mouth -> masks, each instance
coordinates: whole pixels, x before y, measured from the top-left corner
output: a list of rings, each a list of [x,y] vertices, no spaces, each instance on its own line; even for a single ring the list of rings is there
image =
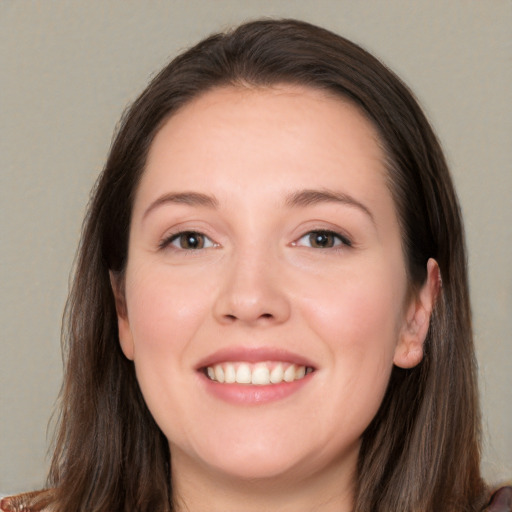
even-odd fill
[[[233,346],[220,349],[199,361],[195,369],[203,382],[205,391],[215,398],[236,406],[244,406],[259,405],[279,401],[300,393],[303,388],[313,381],[313,377],[318,368],[313,362],[300,354],[273,347],[265,346],[255,347]]]
[[[209,380],[222,384],[236,384],[258,386],[263,386],[276,385],[284,383],[290,383],[304,379],[309,374],[314,372],[314,368],[310,366],[298,364],[292,362],[274,361],[254,362],[244,361],[227,361],[199,368],[200,370]]]

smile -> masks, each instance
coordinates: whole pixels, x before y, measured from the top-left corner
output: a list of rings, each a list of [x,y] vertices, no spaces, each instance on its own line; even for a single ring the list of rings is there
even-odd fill
[[[225,362],[205,367],[204,370],[205,375],[212,381],[225,384],[242,384],[259,386],[263,386],[301,380],[308,374],[314,372],[312,367],[287,362],[273,361],[255,363],[243,362]]]

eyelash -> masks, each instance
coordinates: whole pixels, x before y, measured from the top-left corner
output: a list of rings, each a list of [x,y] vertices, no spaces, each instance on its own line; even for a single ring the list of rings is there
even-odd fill
[[[319,243],[319,237],[325,237],[327,241],[332,240],[333,245],[328,247],[321,247],[305,246],[315,249],[329,250],[327,249],[338,250],[342,247],[352,247],[352,242],[346,236],[331,230],[323,230],[319,229],[310,231],[301,236],[298,240],[292,243],[292,246],[303,246],[300,241],[307,238],[311,244],[314,236],[318,238],[315,242]],[[168,236],[159,243],[159,249],[162,250],[171,245],[183,237],[188,237],[188,242],[193,238],[201,240],[203,245],[199,247],[181,247],[175,246],[175,250],[193,251],[215,247],[219,246],[203,233],[196,231],[182,231]]]
[[[302,240],[308,238],[311,243],[313,236],[319,237],[324,236],[322,237],[332,238],[334,241],[333,245],[329,247],[318,247],[306,246],[313,249],[332,250],[338,250],[344,247],[352,247],[352,243],[350,239],[343,235],[331,230],[327,230],[319,229],[310,231],[301,236],[297,241],[292,244],[295,246],[303,246],[298,243]]]
[[[159,244],[159,249],[162,250],[173,244],[176,241],[183,237],[188,237],[189,239],[193,237],[197,239],[202,239],[203,244],[208,244],[205,248],[205,246],[193,248],[179,247],[177,246],[173,247],[177,250],[192,251],[214,247],[219,245],[212,241],[209,237],[199,231],[190,231],[182,231],[171,235],[163,239]]]

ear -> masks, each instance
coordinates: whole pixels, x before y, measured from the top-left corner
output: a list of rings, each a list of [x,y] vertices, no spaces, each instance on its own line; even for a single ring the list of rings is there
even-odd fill
[[[406,316],[401,331],[399,341],[396,347],[393,361],[396,366],[403,368],[412,368],[419,364],[423,357],[423,352],[424,344],[429,328],[431,315],[439,292],[441,287],[441,279],[438,263],[433,259],[429,259],[427,263],[427,277],[425,282],[419,291],[412,299],[406,312]]]
[[[130,360],[134,360],[134,345],[127,312],[124,284],[124,279],[110,271],[110,281],[114,296],[118,325],[119,341],[124,355]]]

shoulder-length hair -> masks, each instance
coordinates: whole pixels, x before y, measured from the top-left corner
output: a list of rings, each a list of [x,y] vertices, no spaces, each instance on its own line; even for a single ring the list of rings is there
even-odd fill
[[[479,472],[479,414],[463,228],[458,202],[440,145],[411,92],[388,68],[359,46],[324,29],[295,20],[261,20],[242,25],[232,31],[211,36],[174,59],[154,79],[124,115],[104,169],[95,185],[84,225],[63,330],[66,365],[61,399],[60,422],[48,484],[54,487],[58,510],[167,512],[173,509],[169,445],[146,407],[135,376],[133,363],[124,357],[119,346],[115,304],[108,273],[122,279],[127,260],[128,236],[133,200],[153,138],[165,121],[184,105],[204,92],[220,86],[265,87],[280,84],[296,84],[323,90],[352,102],[377,128],[386,156],[388,181],[401,226],[405,259],[411,290],[417,290],[425,280],[427,260],[432,257],[438,262],[443,282],[425,344],[423,361],[413,369],[394,368],[380,411],[364,433],[359,458],[355,507],[356,512],[471,511],[483,509],[486,490]]]

